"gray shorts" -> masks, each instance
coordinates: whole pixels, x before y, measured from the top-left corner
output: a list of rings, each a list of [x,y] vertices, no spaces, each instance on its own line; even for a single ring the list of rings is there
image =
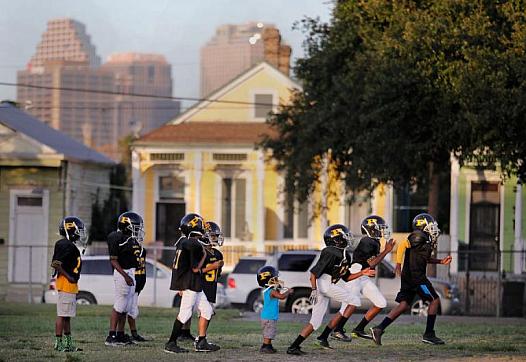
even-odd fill
[[[57,312],[57,316],[62,317],[76,317],[76,293],[69,293],[61,291],[58,291]]]
[[[261,321],[261,325],[263,329],[263,337],[266,338],[271,339],[275,339],[277,332],[277,320],[268,320],[262,319]]]

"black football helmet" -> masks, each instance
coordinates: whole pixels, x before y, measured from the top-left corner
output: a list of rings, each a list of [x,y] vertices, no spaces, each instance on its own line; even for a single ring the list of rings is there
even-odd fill
[[[214,222],[210,221],[206,222],[205,223],[205,239],[207,239],[209,244],[213,246],[222,246],[224,241],[224,239],[223,234],[218,224]]]
[[[195,213],[189,213],[182,218],[180,222],[180,228],[181,233],[187,237],[193,236],[200,237],[205,235],[205,225],[203,218],[199,215]]]
[[[279,287],[283,283],[278,279],[279,273],[275,268],[271,266],[262,266],[257,272],[257,281],[260,287]]]
[[[361,231],[363,235],[367,235],[368,237],[373,238],[379,240],[382,236],[385,240],[389,240],[391,235],[391,231],[389,226],[382,217],[375,215],[371,215],[365,218],[364,218],[361,224]]]
[[[431,238],[431,242],[435,244],[440,234],[440,229],[438,228],[438,224],[434,218],[430,214],[422,213],[414,217],[412,224],[413,230],[419,230],[427,234]]]
[[[345,225],[341,224],[333,224],[326,229],[324,233],[324,241],[327,246],[334,246],[340,248],[344,248],[348,246],[351,239],[351,235],[349,229]]]
[[[86,246],[88,238],[85,226],[83,221],[79,218],[75,216],[67,216],[60,222],[59,229],[59,234],[64,237],[71,242],[75,242],[79,241],[82,246]]]
[[[117,225],[117,229],[127,236],[136,239],[140,243],[142,243],[144,239],[144,226],[142,217],[138,214],[129,210],[128,212],[125,212],[119,216]]]

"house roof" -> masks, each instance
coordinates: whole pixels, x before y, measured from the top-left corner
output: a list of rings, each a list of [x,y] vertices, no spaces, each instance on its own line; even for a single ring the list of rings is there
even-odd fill
[[[197,144],[201,143],[234,144],[254,144],[262,140],[263,135],[275,135],[276,132],[266,123],[252,122],[188,122],[190,123],[168,124],[154,130],[140,138],[135,144],[168,143],[190,143]]]
[[[194,114],[207,107],[208,105],[213,104],[215,100],[221,99],[224,95],[255,75],[265,70],[275,77],[279,79],[291,88],[302,89],[301,85],[283,73],[273,66],[266,62],[262,61],[241,73],[228,82],[211,93],[204,99],[196,103],[184,112],[179,115],[174,119],[168,122],[170,124],[177,124],[185,122],[191,119]]]
[[[66,159],[104,164],[115,164],[111,159],[79,142],[67,135],[50,127],[43,122],[21,110],[10,103],[2,102],[0,105],[0,123],[11,129],[35,140],[40,143],[45,145],[56,151],[58,154],[62,154]]]

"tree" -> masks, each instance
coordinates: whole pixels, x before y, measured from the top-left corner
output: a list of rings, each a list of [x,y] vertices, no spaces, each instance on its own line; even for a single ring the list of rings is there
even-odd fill
[[[266,137],[261,146],[271,151],[279,169],[286,175],[285,189],[304,201],[315,188],[325,163],[329,162],[350,191],[372,190],[380,183],[390,183],[396,186],[415,185],[429,188],[428,208],[432,214],[437,215],[440,172],[449,172],[450,155],[455,154],[461,162],[472,161],[487,165],[500,161],[513,172],[518,170],[524,155],[524,138],[511,139],[495,126],[492,120],[498,109],[510,118],[510,106],[515,110],[512,130],[517,130],[523,121],[524,83],[510,91],[510,79],[521,71],[524,76],[524,10],[523,1],[494,2],[465,0],[419,1],[339,1],[335,5],[332,21],[326,25],[310,18],[301,21],[307,38],[304,44],[306,57],[297,61],[295,72],[303,85],[303,91],[294,92],[291,105],[283,106],[267,122],[278,131],[279,137]],[[493,67],[499,64],[514,70],[505,76],[498,76],[502,69]],[[495,97],[490,106],[483,103],[486,95]],[[486,87],[495,84],[502,86],[489,93]],[[488,55],[497,44],[500,50],[488,59]],[[515,94],[513,101],[506,99]]]

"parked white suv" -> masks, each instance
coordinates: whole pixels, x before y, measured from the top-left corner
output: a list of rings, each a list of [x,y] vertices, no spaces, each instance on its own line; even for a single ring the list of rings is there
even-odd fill
[[[79,289],[77,296],[77,304],[95,304],[110,305],[114,303],[113,273],[111,264],[107,255],[100,255],[98,256],[84,256],[82,259],[82,265],[81,276],[78,283]],[[141,293],[139,299],[139,306],[171,307],[178,306],[180,298],[174,291],[170,290],[171,273],[171,269],[158,261],[155,267],[154,259],[146,258],[146,271],[147,281],[144,289]],[[57,303],[57,292],[55,288],[55,278],[51,278],[49,289],[44,292],[43,299],[43,303]],[[228,303],[223,285],[218,283],[217,298],[217,307],[226,307]],[[154,286],[154,270],[156,270],[156,285]],[[154,302],[154,289],[155,289],[156,300]]]
[[[232,305],[244,306],[251,310],[258,311],[261,307],[261,291],[256,280],[256,272],[262,265],[273,265],[279,270],[280,278],[285,282],[285,286],[294,289],[294,293],[280,304],[282,310],[289,312],[303,314],[310,313],[312,306],[309,301],[310,292],[309,271],[319,258],[320,251],[291,251],[279,254],[276,263],[273,258],[258,257],[241,258],[228,279],[226,292]],[[388,301],[388,309],[397,304],[394,300],[400,288],[400,278],[395,278],[393,266],[385,260],[377,266],[377,281],[380,289]],[[448,314],[458,312],[460,305],[456,288],[447,282],[430,278],[441,298],[441,313]],[[414,314],[427,314],[427,305],[416,299],[410,311]],[[371,305],[370,301],[362,297],[362,308],[367,310]],[[331,300],[330,307],[334,310],[341,306],[335,301]]]

